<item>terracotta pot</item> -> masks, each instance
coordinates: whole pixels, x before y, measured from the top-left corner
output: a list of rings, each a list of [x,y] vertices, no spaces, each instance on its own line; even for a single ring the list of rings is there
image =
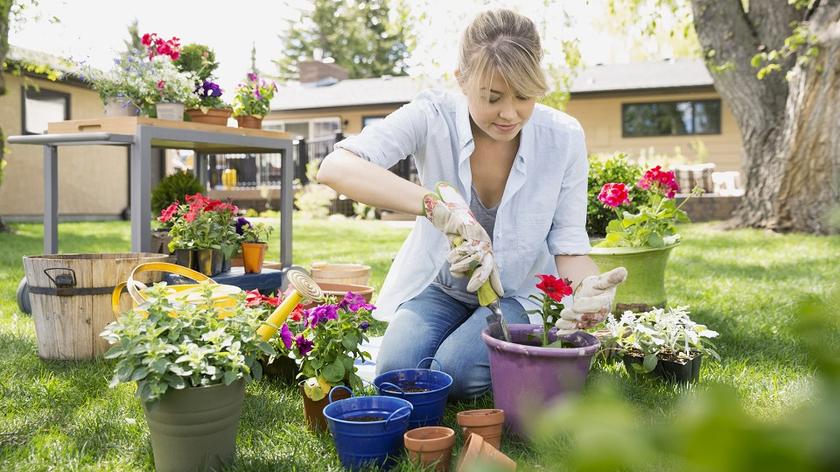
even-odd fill
[[[303,384],[299,384],[299,390],[303,400],[305,417],[310,430],[318,432],[327,430],[327,422],[323,414],[323,410],[330,402],[327,395],[322,399],[317,401],[311,400],[304,392]],[[335,389],[332,396],[334,401],[351,397],[350,392],[344,389]]]
[[[244,271],[246,273],[261,273],[263,264],[265,257],[265,253],[267,249],[267,243],[242,243],[241,246],[242,250]]]
[[[485,441],[482,436],[475,434],[470,434],[467,438],[462,449],[458,463],[457,472],[467,472],[473,470],[485,470],[489,469],[503,471],[515,471],[517,467],[516,463],[489,443]],[[485,468],[476,468],[476,466],[483,467]]]
[[[197,109],[189,109],[185,111],[191,122],[209,124],[223,126],[227,126],[227,122],[232,113],[232,109],[218,109],[214,108],[210,109],[209,108],[205,114],[201,109],[195,108]]]
[[[499,409],[479,409],[465,411],[457,413],[457,422],[462,428],[464,437],[468,437],[472,433],[482,436],[485,440],[499,450],[501,443],[502,431],[505,418],[504,411]]]
[[[236,118],[238,125],[238,127],[243,128],[261,129],[263,119],[264,118],[250,115],[244,115],[242,116],[237,116]]]
[[[335,296],[340,300],[349,291],[362,295],[368,303],[370,301],[374,291],[373,287],[361,285],[338,283],[322,283],[318,282],[319,286],[325,294]]]
[[[430,426],[413,429],[404,434],[404,443],[407,450],[409,459],[413,461],[419,461],[420,465],[427,466],[434,464],[434,470],[438,472],[445,472],[449,471],[451,458],[451,450],[455,442],[455,435],[453,430],[449,428],[436,426]]]

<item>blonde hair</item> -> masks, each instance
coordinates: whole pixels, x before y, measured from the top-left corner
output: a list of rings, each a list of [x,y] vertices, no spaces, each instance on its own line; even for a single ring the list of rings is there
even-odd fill
[[[459,63],[460,81],[466,90],[480,90],[482,81],[490,82],[494,73],[499,73],[514,92],[528,98],[542,97],[548,90],[545,76],[540,64],[542,57],[542,51],[539,35],[533,22],[527,17],[506,9],[486,11],[478,15],[464,32],[460,46]]]

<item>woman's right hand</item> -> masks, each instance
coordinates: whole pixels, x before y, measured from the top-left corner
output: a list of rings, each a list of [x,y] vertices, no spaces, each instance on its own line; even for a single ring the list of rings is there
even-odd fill
[[[458,192],[446,182],[437,183],[436,193],[430,193],[424,196],[423,205],[426,216],[436,228],[446,235],[452,249],[446,257],[450,265],[450,272],[455,276],[461,277],[470,276],[467,291],[476,292],[488,279],[499,297],[504,293],[495,263],[490,237],[474,217],[467,204]]]

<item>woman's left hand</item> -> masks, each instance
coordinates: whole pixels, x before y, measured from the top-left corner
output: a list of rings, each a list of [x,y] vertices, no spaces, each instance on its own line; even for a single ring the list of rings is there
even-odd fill
[[[592,328],[602,322],[610,312],[617,286],[625,280],[627,275],[626,268],[619,267],[596,276],[590,276],[583,279],[573,295],[573,301],[570,307],[565,307],[561,313],[556,325],[560,331],[573,331]]]

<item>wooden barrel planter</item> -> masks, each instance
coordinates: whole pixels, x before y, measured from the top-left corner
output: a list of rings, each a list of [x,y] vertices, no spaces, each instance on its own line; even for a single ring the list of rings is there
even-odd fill
[[[134,267],[143,262],[165,262],[169,257],[164,254],[140,253],[110,253],[106,254],[71,254],[32,256],[24,257],[24,264],[37,340],[38,355],[45,359],[80,360],[91,359],[105,352],[110,345],[99,336],[105,326],[115,319],[111,305],[111,293],[116,285],[126,280]],[[140,281],[147,284],[160,281],[163,273],[152,272],[140,275]],[[124,293],[121,306],[125,310],[131,309],[131,301],[128,295]]]
[[[371,267],[367,265],[357,264],[344,264],[320,262],[313,262],[311,272],[313,280],[319,283],[352,284],[357,285],[367,286],[369,283]]]

